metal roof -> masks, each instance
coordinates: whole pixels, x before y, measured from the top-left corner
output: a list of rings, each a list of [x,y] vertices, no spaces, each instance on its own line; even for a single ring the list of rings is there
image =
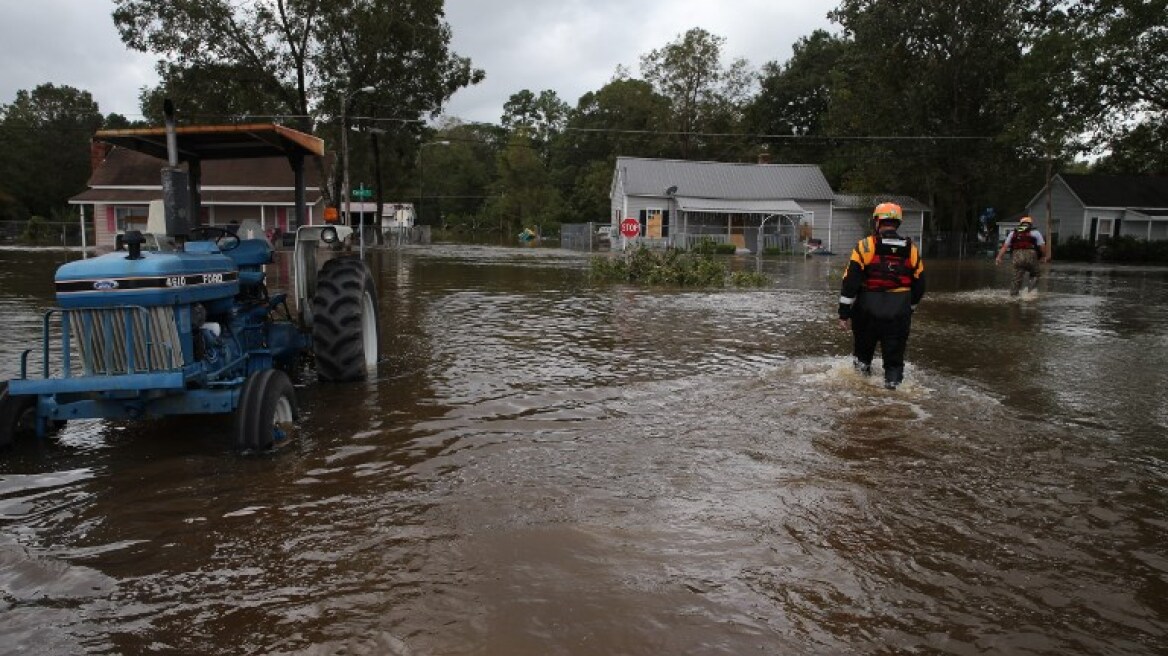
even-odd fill
[[[871,210],[877,205],[884,202],[893,202],[901,206],[903,211],[920,211],[924,212],[931,211],[930,207],[910,196],[893,194],[866,194],[840,193],[835,195],[833,205],[838,209],[858,209]]]
[[[632,196],[666,197],[670,188],[676,195],[691,198],[751,200],[769,200],[778,199],[831,201],[834,194],[819,167],[812,165],[756,164],[618,157],[616,164],[618,174],[622,175],[624,194]]]
[[[287,156],[293,154],[323,156],[325,143],[320,138],[277,124],[179,126],[175,128],[179,161]],[[102,130],[95,133],[94,139],[151,155],[165,161],[168,157],[165,127]]]
[[[1157,210],[1168,208],[1168,176],[1134,176],[1060,173],[1058,175],[1086,207],[1105,208],[1153,208]]]
[[[712,212],[732,214],[803,214],[805,210],[795,202],[791,200],[743,200],[676,197],[676,201],[680,210],[696,212]]]

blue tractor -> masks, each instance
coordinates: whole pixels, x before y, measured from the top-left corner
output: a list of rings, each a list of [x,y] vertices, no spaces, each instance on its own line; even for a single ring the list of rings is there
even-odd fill
[[[317,257],[337,255],[334,250],[353,230],[343,225],[304,226],[304,165],[307,158],[323,155],[323,142],[316,137],[276,124],[176,127],[169,104],[166,128],[100,131],[96,139],[168,159],[162,175],[165,234],[125,233],[114,252],[61,265],[55,276],[57,307],[45,313],[41,346],[22,353],[19,378],[0,383],[0,448],[26,434],[49,435],[71,420],[90,418],[129,420],[178,415],[233,414],[233,442],[242,451],[265,451],[289,436],[299,416],[291,375],[311,360],[319,380],[340,382],[365,379],[378,360],[377,292],[363,260],[340,254],[316,266]],[[266,239],[243,239],[227,229],[192,224],[199,215],[200,161],[275,156],[286,156],[296,175],[295,311],[284,293],[269,294],[264,267],[273,261],[273,249]]]

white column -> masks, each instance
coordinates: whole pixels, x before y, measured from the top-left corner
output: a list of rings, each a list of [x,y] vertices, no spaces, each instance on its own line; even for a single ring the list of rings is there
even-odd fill
[[[79,205],[79,220],[81,235],[82,255],[83,259],[87,259],[87,243],[86,228],[85,205]]]

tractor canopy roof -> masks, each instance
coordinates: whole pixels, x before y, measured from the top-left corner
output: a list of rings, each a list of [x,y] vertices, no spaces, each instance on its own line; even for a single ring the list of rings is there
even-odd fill
[[[323,139],[277,124],[261,123],[232,125],[199,125],[177,126],[175,130],[178,161],[194,161],[216,159],[239,159],[299,155],[308,156],[321,156],[325,153]],[[102,130],[94,134],[96,140],[147,154],[163,160],[168,160],[166,127],[161,127]]]

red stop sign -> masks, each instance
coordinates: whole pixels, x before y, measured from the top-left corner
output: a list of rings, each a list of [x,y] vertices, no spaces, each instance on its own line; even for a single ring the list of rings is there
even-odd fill
[[[638,220],[634,218],[626,218],[621,221],[620,226],[621,235],[627,238],[634,238],[638,236],[640,232],[640,224]]]

